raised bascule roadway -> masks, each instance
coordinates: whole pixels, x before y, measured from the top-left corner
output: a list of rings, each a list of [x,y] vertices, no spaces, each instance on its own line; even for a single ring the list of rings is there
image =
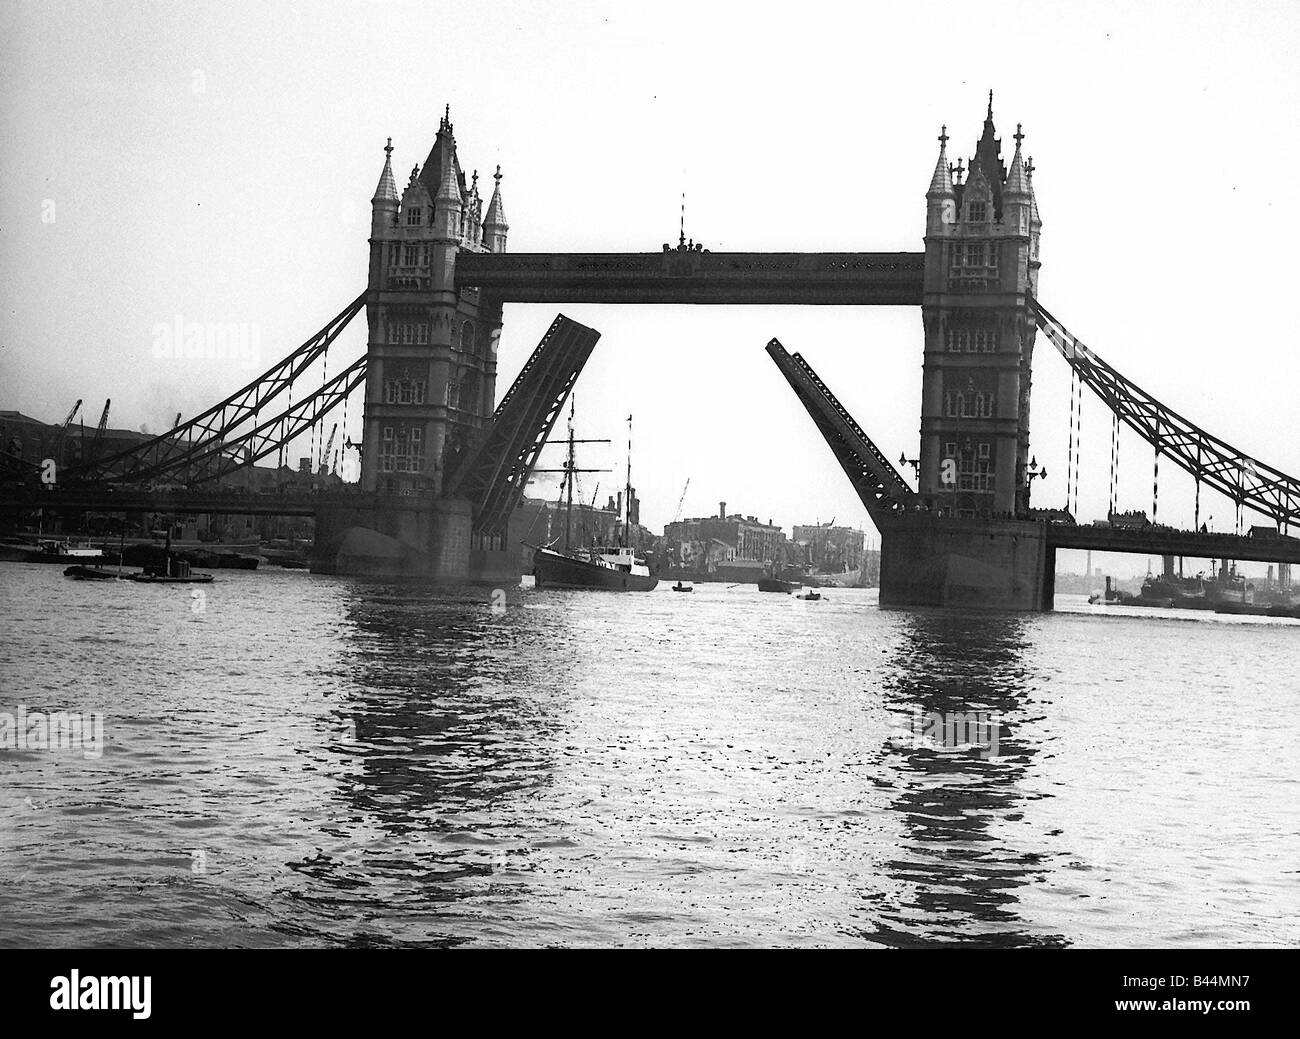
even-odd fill
[[[230,397],[145,444],[62,471],[51,486],[31,464],[6,454],[3,506],[11,512],[92,510],[311,514],[316,518],[316,569],[334,572],[497,582],[519,573],[519,504],[540,450],[600,335],[560,314],[498,405],[496,351],[505,303],[918,306],[924,335],[920,454],[912,487],[804,359],[773,339],[767,351],[818,428],[881,532],[881,603],[1050,610],[1057,549],[1085,549],[1283,563],[1300,562],[1300,541],[1284,534],[1300,521],[1300,482],[1203,430],[1131,382],[1070,333],[1037,297],[1041,226],[1031,160],[1024,157],[1019,127],[1009,168],[993,126],[992,97],[970,161],[948,161],[946,127],[926,196],[924,252],[714,253],[684,239],[653,252],[510,254],[499,166],[489,202],[461,166],[449,111],[443,115],[430,155],[399,191],[390,143],[372,204],[368,288],[308,341]],[[1138,527],[1076,522],[1082,389],[1086,386],[1111,411],[1111,515],[1117,511],[1118,430],[1126,425],[1152,446],[1156,463],[1151,522]],[[227,486],[247,467],[312,431],[364,385],[359,485],[320,493],[250,494]],[[1034,509],[1029,431],[1033,347],[1040,330],[1072,370],[1067,508]],[[1159,462],[1163,457],[1196,481],[1196,524],[1189,531],[1156,522]],[[1199,525],[1202,486],[1267,519],[1274,529],[1267,538],[1210,532]],[[330,373],[329,347],[364,310],[368,344],[364,356]]]

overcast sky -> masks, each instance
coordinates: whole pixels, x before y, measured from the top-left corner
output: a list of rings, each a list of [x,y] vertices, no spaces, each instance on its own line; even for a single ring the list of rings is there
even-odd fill
[[[1294,2],[878,4],[566,3],[7,3],[0,15],[0,284],[0,406],[55,422],[82,396],[89,425],[112,396],[112,425],[160,431],[238,388],[258,365],[155,359],[156,326],[182,320],[246,324],[258,334],[261,369],[299,344],[365,287],[370,200],[390,134],[399,181],[427,156],[444,104],[450,103],[462,165],[486,176],[500,162],[512,251],[655,251],[676,238],[681,191],[687,192],[686,233],[713,250],[919,250],[940,124],[948,124],[951,158],[972,154],[990,89],[1007,160],[1021,122],[1043,220],[1041,298],[1079,337],[1161,400],[1252,455],[1300,473],[1296,388],[1300,334],[1292,318],[1300,172],[1297,138],[1300,8]],[[646,523],[671,521],[687,477],[686,516],[727,508],[790,525],[834,518],[874,530],[818,434],[762,348],[773,334],[808,358],[891,459],[918,451],[922,329],[918,309],[573,306],[564,311],[603,333],[577,389],[580,433],[622,440],[627,413],[636,415],[636,475]],[[1034,489],[1036,505],[1064,503],[1069,370],[1041,335],[1035,361],[1032,449],[1050,475]],[[1109,481],[1109,419],[1089,396],[1083,419],[1081,518],[1105,515]],[[554,316],[555,307],[509,305],[502,339],[500,393]],[[1151,510],[1152,451],[1129,434],[1121,442],[1121,506]],[[1192,480],[1164,463],[1159,519],[1191,524]],[[336,350],[334,366],[365,348],[359,321]],[[1201,514],[1230,529],[1231,504],[1207,497]],[[588,455],[590,465],[623,464],[620,449]]]

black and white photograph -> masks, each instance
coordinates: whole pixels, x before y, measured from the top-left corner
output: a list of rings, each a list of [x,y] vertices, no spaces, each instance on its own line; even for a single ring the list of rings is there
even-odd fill
[[[259,986],[249,951],[272,950],[288,971],[306,950],[326,950],[323,979],[379,968],[427,975],[465,950],[902,950],[858,965],[913,1003],[924,956],[963,949],[962,970],[1052,975],[1060,1013],[1105,1021],[1199,1018],[1231,1030],[1267,1011],[1269,975],[1246,959],[1300,946],[1300,532],[1300,351],[1290,259],[1300,235],[1300,7],[1286,0],[881,3],[561,0],[3,0],[0,25],[0,955],[27,964],[27,981],[0,969],[3,998],[57,1024],[194,1025],[208,1014],[167,980],[182,949]]]

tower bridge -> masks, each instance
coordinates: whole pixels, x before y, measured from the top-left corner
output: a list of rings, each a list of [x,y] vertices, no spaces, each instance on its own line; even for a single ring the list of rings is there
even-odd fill
[[[266,503],[209,488],[319,424],[358,387],[365,387],[360,484],[349,491],[298,497],[284,507],[316,516],[318,570],[498,581],[518,573],[518,506],[538,452],[600,335],[560,315],[498,404],[496,351],[506,302],[878,305],[920,307],[923,368],[919,456],[912,488],[804,359],[773,340],[767,350],[823,436],[882,533],[881,604],[967,605],[1050,610],[1056,550],[1082,548],[1300,563],[1300,540],[1247,537],[1155,526],[1139,531],[1077,524],[1068,510],[1041,510],[1031,507],[1030,416],[1034,345],[1041,329],[1071,368],[1077,394],[1087,385],[1112,411],[1115,438],[1121,421],[1197,481],[1213,489],[1286,529],[1300,521],[1300,483],[1205,432],[1137,387],[1071,335],[1037,298],[1042,219],[1019,126],[1009,164],[994,126],[992,95],[973,155],[950,162],[945,126],[925,198],[924,248],[921,252],[715,253],[683,240],[654,252],[510,254],[500,167],[485,206],[477,172],[464,174],[449,111],[444,112],[431,151],[399,190],[390,141],[373,198],[366,291],[307,342],[225,401],[139,447],[84,462],[49,489],[12,458],[7,508],[114,508],[114,503],[160,501],[176,511],[259,511]],[[368,342],[364,356],[304,392],[307,371],[364,309]],[[149,491],[146,480],[180,483],[187,491]],[[1071,435],[1071,479],[1076,490],[1079,463]]]

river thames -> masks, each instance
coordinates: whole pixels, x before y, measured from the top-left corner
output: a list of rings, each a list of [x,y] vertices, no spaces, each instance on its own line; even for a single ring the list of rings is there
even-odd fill
[[[291,571],[223,572],[206,590],[64,580],[57,566],[0,566],[0,712],[102,714],[103,743],[94,749],[0,748],[0,944],[8,946],[1027,946],[1293,946],[1300,943],[1299,622],[1093,607],[1064,595],[1052,615],[879,610],[874,590],[827,590],[821,603],[718,585],[629,595],[510,588],[503,603],[490,589],[368,583]],[[947,746],[917,736],[915,718],[964,712],[995,719],[996,746]]]

